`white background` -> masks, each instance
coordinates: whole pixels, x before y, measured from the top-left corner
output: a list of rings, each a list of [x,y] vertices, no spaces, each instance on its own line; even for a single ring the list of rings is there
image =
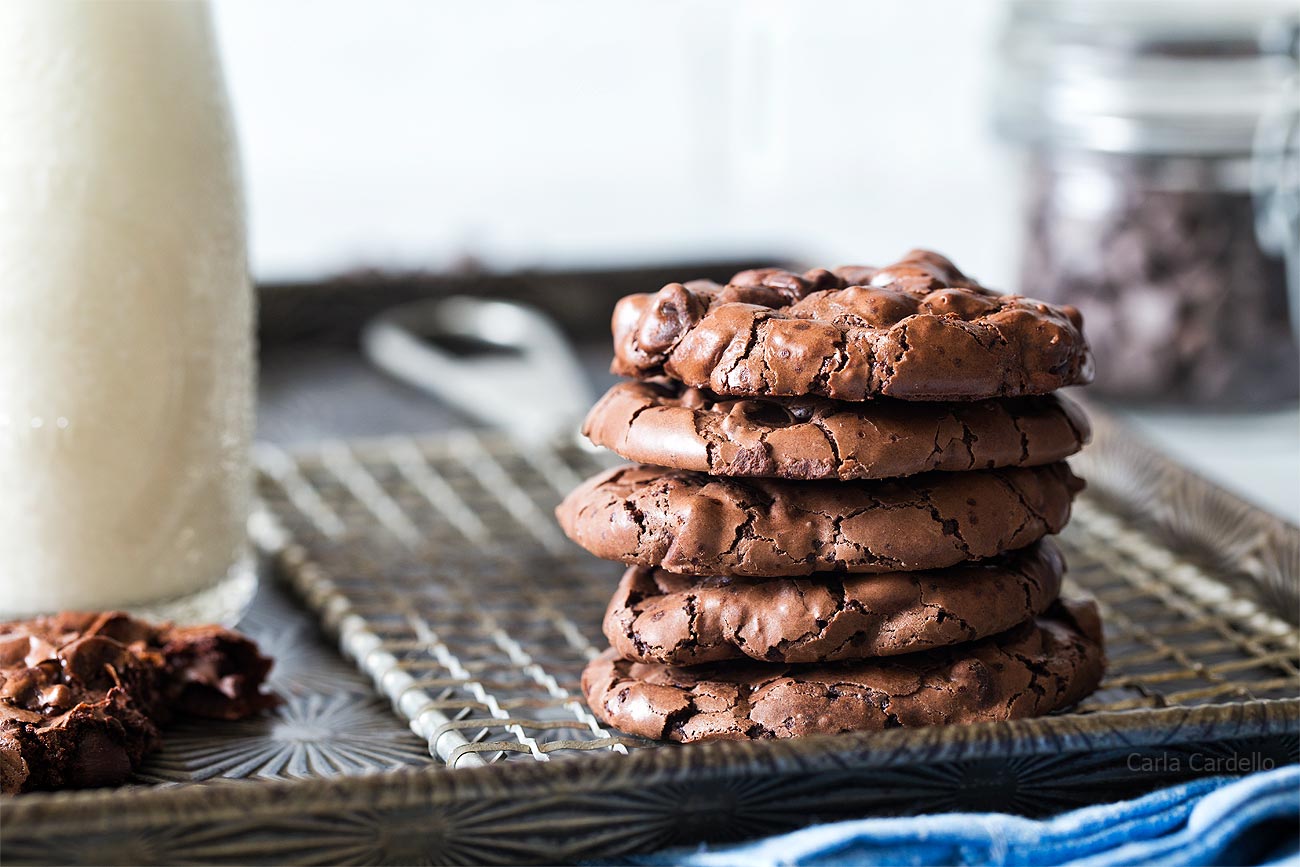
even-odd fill
[[[261,278],[298,277],[367,263],[441,267],[469,254],[495,267],[672,261],[721,253],[795,255],[826,261],[882,261],[920,244],[940,249],[987,282],[1011,284],[1014,198],[1006,189],[1007,168],[989,133],[987,85],[1001,5],[990,0],[767,2],[588,2],[584,0],[457,2],[312,0],[222,1],[215,11],[246,158],[256,273]]]

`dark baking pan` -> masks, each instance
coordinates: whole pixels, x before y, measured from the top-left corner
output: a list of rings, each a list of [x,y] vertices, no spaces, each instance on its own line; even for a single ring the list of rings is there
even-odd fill
[[[1091,482],[1061,540],[1070,562],[1069,590],[1093,593],[1104,611],[1111,668],[1101,690],[1072,711],[1037,720],[763,742],[659,747],[602,727],[578,699],[577,677],[586,659],[603,645],[598,623],[620,568],[580,553],[561,537],[549,514],[560,495],[605,460],[574,445],[521,447],[497,435],[461,431],[436,437],[332,442],[303,453],[263,450],[261,539],[296,601],[259,608],[257,634],[271,641],[303,695],[278,716],[236,729],[186,728],[142,774],[140,786],[110,791],[25,795],[4,800],[0,855],[6,863],[430,863],[565,862],[697,841],[738,839],[838,817],[944,810],[996,810],[1036,815],[1127,796],[1191,777],[1258,771],[1300,759],[1300,648],[1294,618],[1300,607],[1300,532],[1161,457],[1102,414],[1095,414],[1096,441],[1072,465]],[[292,630],[318,622],[393,708],[377,710],[337,660],[298,655]]]

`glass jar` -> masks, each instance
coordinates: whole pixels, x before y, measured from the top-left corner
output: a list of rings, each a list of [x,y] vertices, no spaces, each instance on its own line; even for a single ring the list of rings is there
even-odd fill
[[[59,610],[126,608],[187,620],[233,620],[256,587],[246,536],[251,490],[249,447],[252,417],[252,296],[246,265],[243,201],[232,128],[207,8],[203,3],[20,1],[0,5],[0,291],[0,617]]]
[[[1259,3],[1055,2],[1029,0],[1013,4],[1003,32],[998,117],[1003,135],[1020,146],[1025,187],[1025,227],[1020,292],[1080,307],[1096,358],[1096,393],[1123,399],[1211,406],[1259,406],[1293,400],[1300,394],[1300,357],[1296,325],[1300,246],[1300,84],[1297,80],[1297,39],[1300,17],[1292,6]]]

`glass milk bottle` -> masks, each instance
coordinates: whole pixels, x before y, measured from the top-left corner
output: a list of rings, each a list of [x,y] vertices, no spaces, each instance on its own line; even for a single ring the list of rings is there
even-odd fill
[[[0,4],[0,489],[0,618],[67,609],[127,608],[188,620],[233,620],[257,586],[248,555],[246,524],[251,494],[249,443],[252,414],[252,297],[247,275],[242,195],[232,127],[207,6],[198,2],[11,0]]]

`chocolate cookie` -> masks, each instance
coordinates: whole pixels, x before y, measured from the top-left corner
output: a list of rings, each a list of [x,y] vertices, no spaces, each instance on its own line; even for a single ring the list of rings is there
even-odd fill
[[[1059,549],[1048,539],[1024,549],[982,562],[932,571],[896,572],[874,575],[816,575],[806,578],[773,578],[689,577],[637,565],[628,569],[611,601],[604,620],[604,633],[619,655],[632,661],[685,665],[748,657],[768,662],[811,663],[898,655],[975,640],[1005,631],[1042,613],[1058,597],[1065,563]]]
[[[1074,704],[1097,688],[1105,667],[1101,625],[1092,602],[1062,601],[1035,620],[979,642],[886,659],[801,666],[749,661],[711,664],[686,668],[627,661],[611,650],[594,659],[583,672],[582,685],[593,714],[616,729],[649,738],[688,742],[716,739],[783,738],[822,733],[1003,720],[1039,716]]]
[[[878,394],[911,400],[961,400],[1039,394],[1092,380],[1092,366],[1078,310],[985,290],[937,253],[917,250],[885,269],[860,266],[811,270],[801,276],[775,269],[740,272],[725,287],[706,281],[669,284],[657,293],[626,296],[617,305],[613,319],[615,351],[613,373],[639,378],[667,375],[683,383],[729,396],[822,396],[855,402]]]
[[[1040,467],[923,474],[900,480],[842,482],[717,478],[696,472],[628,465],[592,477],[568,495],[556,511],[566,535],[598,557],[690,575],[800,576],[822,571],[857,572],[910,571],[941,568],[1027,546],[1046,534],[1058,532],[1068,520],[1072,496],[1084,486],[1063,462]]]
[[[1090,436],[1088,421],[1078,406],[1064,397],[1050,396],[973,402],[927,403],[880,399],[852,404],[820,398],[719,398],[703,390],[649,382],[621,382],[609,390],[588,415],[582,432],[592,441],[632,461],[718,475],[847,480],[899,477],[933,470],[952,471],[1052,463],[1077,452]]]
[[[159,726],[177,712],[222,719],[238,719],[279,703],[275,697],[260,690],[271,664],[248,639],[216,626],[179,628],[149,624],[120,613],[68,614],[0,624],[0,792],[9,793],[39,789],[81,788],[123,783],[148,753],[159,747]]]

